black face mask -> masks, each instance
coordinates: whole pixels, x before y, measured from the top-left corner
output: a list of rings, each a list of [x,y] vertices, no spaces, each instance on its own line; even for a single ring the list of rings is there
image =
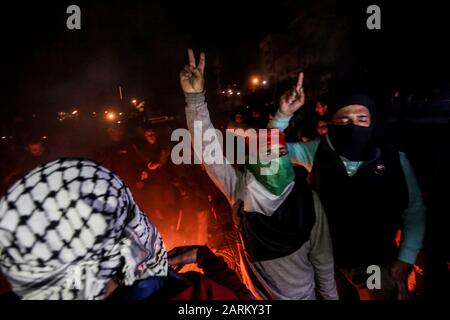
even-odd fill
[[[328,134],[335,151],[339,154],[352,161],[364,161],[372,159],[375,155],[375,148],[373,136],[373,127],[364,127],[351,124],[346,125],[328,125]]]

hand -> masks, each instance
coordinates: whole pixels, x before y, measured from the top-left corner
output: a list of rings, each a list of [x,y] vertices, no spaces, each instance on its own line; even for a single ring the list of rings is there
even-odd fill
[[[390,275],[396,286],[397,290],[397,300],[407,300],[407,291],[408,287],[407,284],[408,276],[412,269],[412,265],[401,261],[396,260],[391,263],[390,268]]]
[[[188,246],[176,247],[168,252],[168,256],[169,266],[173,268],[177,272],[181,270],[186,264],[199,263],[201,260],[215,255],[207,246],[200,246]]]
[[[192,49],[188,49],[189,66],[185,66],[183,70],[180,73],[180,82],[182,90],[186,93],[199,93],[204,91],[204,76],[205,60],[205,56],[204,52],[200,53],[200,58],[198,66],[196,66],[196,62],[194,54]]]
[[[300,108],[305,104],[305,96],[303,86],[303,82],[304,74],[301,72],[298,77],[297,83],[295,87],[283,94],[280,100],[280,111],[283,115],[287,116],[291,116]]]

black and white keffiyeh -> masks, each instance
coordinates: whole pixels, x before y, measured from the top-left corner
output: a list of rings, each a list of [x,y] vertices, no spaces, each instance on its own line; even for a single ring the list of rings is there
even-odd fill
[[[109,170],[92,161],[80,159],[61,159],[41,166],[33,170],[9,189],[5,196],[0,199],[0,269],[10,283],[15,293],[24,299],[102,299],[105,295],[107,283],[115,276],[126,285],[131,285],[135,280],[144,279],[150,276],[166,276],[168,270],[166,249],[158,231],[134,201],[132,194],[119,177]]]

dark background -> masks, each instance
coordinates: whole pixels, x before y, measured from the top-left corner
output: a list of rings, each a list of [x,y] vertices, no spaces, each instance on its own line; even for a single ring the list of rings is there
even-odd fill
[[[186,61],[185,48],[190,46],[207,52],[209,80],[214,59],[218,57],[223,61],[223,82],[243,83],[260,66],[258,43],[269,32],[283,32],[296,13],[307,14],[316,3],[320,3],[348,23],[346,29],[336,25],[333,36],[342,38],[335,67],[339,74],[355,82],[364,81],[378,88],[405,87],[420,91],[434,87],[447,88],[449,82],[448,13],[442,1],[413,2],[409,1],[277,1],[118,1],[109,1],[18,1],[2,4],[0,27],[2,46],[0,57],[2,116],[18,112],[51,112],[75,106],[90,109],[109,104],[117,100],[117,85],[122,85],[127,96],[140,96],[174,112],[179,112],[177,102],[182,103],[178,86],[178,71]],[[71,4],[77,4],[81,7],[82,28],[79,32],[66,29],[66,7]],[[366,28],[367,4],[379,4],[382,12],[382,30],[371,31]],[[321,27],[321,9],[312,12],[305,26]],[[310,41],[306,38],[304,46],[308,46]]]

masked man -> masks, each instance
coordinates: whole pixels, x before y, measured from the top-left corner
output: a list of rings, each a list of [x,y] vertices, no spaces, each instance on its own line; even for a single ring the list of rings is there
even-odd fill
[[[376,110],[374,101],[366,95],[354,94],[341,97],[329,110],[331,121],[328,127],[328,133],[319,141],[288,144],[289,154],[293,161],[302,165],[309,171],[313,189],[317,191],[327,214],[333,243],[336,265],[358,290],[361,298],[377,299],[394,298],[396,293],[398,299],[406,299],[407,277],[422,245],[425,227],[425,208],[419,187],[412,168],[404,153],[397,151],[388,143],[376,138]],[[268,127],[284,130],[294,112],[303,106],[305,98],[302,88],[303,74],[300,74],[297,86],[282,96],[279,110]],[[367,268],[372,265],[380,266],[381,290],[367,290],[366,281],[368,277]],[[395,242],[396,234],[399,229],[403,230],[399,250]]]
[[[256,154],[249,154],[247,158],[258,161],[247,161],[245,173],[238,171],[224,157],[217,134],[214,129],[210,119],[205,99],[204,80],[205,55],[201,53],[198,67],[193,52],[189,50],[189,64],[180,73],[180,83],[185,95],[187,124],[192,137],[199,134],[196,123],[200,123],[202,132],[213,132],[211,139],[202,139],[202,150],[219,150],[222,163],[204,160],[203,164],[209,176],[227,198],[233,210],[233,217],[240,234],[240,264],[244,282],[257,299],[316,299],[316,290],[325,299],[338,299],[334,278],[334,267],[331,243],[325,215],[318,197],[299,179],[295,179],[294,171],[289,159],[282,136],[270,141],[266,148],[260,146]],[[274,154],[267,163],[259,160],[264,156],[261,150],[270,151]],[[194,141],[194,149],[198,158],[203,159],[202,151],[197,150]]]

